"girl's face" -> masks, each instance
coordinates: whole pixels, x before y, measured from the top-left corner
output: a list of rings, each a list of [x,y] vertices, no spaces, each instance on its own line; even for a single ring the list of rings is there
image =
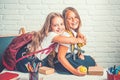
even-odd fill
[[[66,20],[67,26],[74,30],[78,28],[79,24],[79,20],[74,12],[69,10],[69,11],[66,12]]]
[[[60,34],[63,32],[64,32],[65,28],[63,19],[60,17],[54,17],[51,22],[51,27],[52,31],[57,33]]]

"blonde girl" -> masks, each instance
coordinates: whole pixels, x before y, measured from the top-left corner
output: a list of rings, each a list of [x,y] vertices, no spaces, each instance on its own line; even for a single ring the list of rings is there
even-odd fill
[[[94,60],[91,56],[78,55],[78,50],[74,49],[73,49],[74,51],[71,50],[73,46],[69,44],[59,44],[58,53],[58,54],[54,61],[55,65],[55,68],[58,73],[62,73],[69,74],[67,73],[73,74],[78,76],[82,76],[86,75],[86,72],[83,73],[78,70],[79,66],[84,66],[88,68],[90,66],[95,66],[96,64]],[[82,42],[81,42],[83,45],[86,44],[86,40],[85,36],[80,33],[81,23],[80,17],[76,9],[71,7],[68,7],[63,10],[63,15],[65,24],[66,32],[63,33],[63,35],[68,37],[72,36],[77,37],[79,36],[81,38]],[[75,48],[76,48],[79,46],[75,44],[74,47]],[[83,59],[80,58],[85,58]]]
[[[62,15],[58,13],[53,12],[49,14],[48,15],[44,24],[41,30],[37,32],[32,32],[33,36],[33,38],[31,42],[23,47],[22,47],[18,53],[16,58],[18,59],[19,58],[31,52],[34,52],[35,51],[44,49],[48,47],[54,43],[56,42],[59,43],[64,43],[68,44],[68,43],[70,44],[82,42],[80,38],[70,37],[61,36],[61,35],[64,31],[65,30],[64,21]],[[35,63],[42,62],[43,67],[44,66],[48,66],[47,62],[47,58],[48,54],[40,53],[39,53],[35,55],[34,56],[27,59],[24,59],[17,63],[16,68],[16,70],[23,72],[28,72],[28,71],[25,65],[29,63],[30,62],[31,64],[34,60]]]

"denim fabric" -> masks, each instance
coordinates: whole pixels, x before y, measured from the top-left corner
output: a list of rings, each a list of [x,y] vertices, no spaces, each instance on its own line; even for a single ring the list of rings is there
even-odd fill
[[[95,66],[96,64],[96,63],[92,57],[90,56],[86,56],[85,54],[84,58],[85,56],[85,60],[81,60],[80,57],[79,59],[76,53],[76,60],[73,60],[73,54],[72,56],[70,52],[69,54],[67,54],[66,56],[68,61],[69,61],[70,64],[75,68],[76,68],[81,65],[88,67],[87,68],[91,66]],[[56,62],[55,65],[55,69],[58,73],[65,74],[72,74],[63,66],[62,65],[57,59],[56,57],[54,60]],[[68,55],[70,56],[68,57],[67,58]]]
[[[34,61],[36,64],[40,62],[42,63],[42,66],[47,66],[47,58],[43,59],[43,61],[41,61],[36,57],[32,56],[27,58],[26,58],[20,61],[16,64],[16,69],[15,70],[22,72],[28,72],[28,71],[25,65],[25,63],[26,65],[29,61],[31,65]],[[25,46],[21,48],[19,52],[17,53],[16,58],[17,59],[21,58],[23,55],[24,52],[25,54],[27,50],[26,46],[28,45],[25,45]]]

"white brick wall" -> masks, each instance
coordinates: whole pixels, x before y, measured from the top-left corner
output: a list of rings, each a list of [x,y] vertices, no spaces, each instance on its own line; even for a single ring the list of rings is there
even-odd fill
[[[115,64],[120,65],[120,34],[120,0],[0,0],[0,35],[13,34],[18,34],[19,30],[19,28],[24,25],[27,31],[39,30],[42,26],[48,13],[53,12],[62,12],[63,9],[69,6],[71,6],[77,9],[81,17],[83,25],[82,28],[82,32],[86,35],[87,39],[87,45],[82,48],[85,49],[86,53],[91,55],[94,57],[98,64],[104,67],[107,67],[112,66]]]

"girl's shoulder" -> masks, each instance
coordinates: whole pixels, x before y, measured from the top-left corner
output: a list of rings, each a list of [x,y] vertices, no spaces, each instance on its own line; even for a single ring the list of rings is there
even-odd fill
[[[57,35],[57,33],[53,32],[49,32],[48,35],[54,34]]]
[[[54,36],[58,35],[58,34],[54,32],[50,32],[49,31],[48,36]]]
[[[63,35],[64,36],[70,37],[71,36],[67,31],[63,32],[62,36]]]

